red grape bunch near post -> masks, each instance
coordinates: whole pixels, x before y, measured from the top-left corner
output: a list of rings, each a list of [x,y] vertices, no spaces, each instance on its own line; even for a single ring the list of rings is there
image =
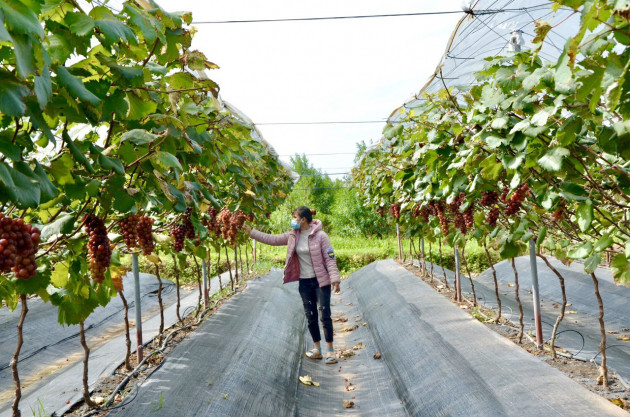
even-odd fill
[[[127,248],[130,249],[137,247],[138,237],[138,231],[137,227],[138,225],[139,215],[133,214],[126,217],[120,221],[120,232]]]
[[[107,234],[107,230],[102,219],[95,215],[91,214],[84,217],[85,230],[89,237],[88,247],[89,261],[89,266],[91,273],[92,280],[97,283],[102,283],[105,278],[105,271],[110,265],[112,252],[111,251],[110,242]]]
[[[152,226],[155,220],[147,216],[140,216],[138,220],[137,231],[138,243],[143,252],[145,256],[149,255],[153,252],[155,245],[153,238],[152,231]]]
[[[12,219],[0,214],[0,273],[8,274],[11,270],[17,279],[27,279],[37,274],[37,266],[35,256],[39,247],[40,237],[40,232],[38,228],[33,226],[22,219]]]
[[[391,214],[393,218],[398,219],[400,218],[400,210],[401,208],[399,204],[391,204],[390,207],[390,214]]]

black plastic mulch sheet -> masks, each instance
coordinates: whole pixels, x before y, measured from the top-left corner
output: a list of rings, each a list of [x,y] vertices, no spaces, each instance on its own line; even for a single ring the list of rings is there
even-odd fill
[[[559,327],[556,345],[565,349],[572,355],[579,359],[601,361],[599,346],[601,336],[598,318],[599,314],[598,305],[591,276],[583,272],[583,264],[575,262],[570,266],[565,265],[556,259],[548,256],[550,262],[564,277],[568,305],[566,309],[565,316]],[[620,335],[630,336],[630,288],[614,284],[610,270],[605,268],[597,268],[596,274],[604,307],[604,319],[607,331],[615,332],[607,335],[607,364],[626,384],[630,384],[630,342],[619,340]],[[555,274],[541,259],[537,259],[537,265],[542,319],[543,337],[546,342],[550,337],[562,303],[562,298],[559,280]],[[502,304],[502,315],[513,322],[518,324],[519,317],[518,306],[515,300],[514,272],[510,261],[505,260],[495,265]],[[525,330],[534,333],[533,297],[531,291],[532,286],[529,256],[515,258],[520,288],[519,294],[523,306]],[[474,279],[476,292],[479,303],[496,311],[498,306],[496,300],[492,271],[487,270]],[[462,269],[462,290],[472,296],[470,282]],[[454,272],[447,270],[448,285],[454,286]],[[438,279],[443,279],[441,268],[435,264],[434,274]]]
[[[414,275],[392,261],[381,261],[358,271],[342,283],[342,294],[333,296],[336,350],[349,356],[332,365],[304,358],[304,351],[312,346],[306,327],[296,284],[280,285],[281,275],[278,271],[249,283],[247,289],[226,303],[192,335],[172,352],[161,367],[125,400],[124,406],[113,411],[110,416],[302,416],[354,415],[361,416],[626,416],[624,411],[589,391],[490,330],[453,305]],[[297,378],[309,374],[319,387],[301,385]],[[343,400],[354,402],[353,408],[343,408]],[[378,361],[372,357],[377,351],[383,356]]]
[[[73,389],[81,384],[83,350],[80,344],[79,326],[62,326],[57,321],[57,308],[49,303],[44,303],[39,297],[28,300],[29,311],[24,324],[24,341],[19,360],[18,370],[23,388],[20,410],[29,415],[45,409],[46,416],[63,407],[68,408],[81,392]],[[91,350],[90,365],[90,382],[98,376],[99,369],[108,369],[124,359],[124,339],[119,343],[110,343],[124,336],[123,307],[119,297],[114,297],[107,306],[97,308],[86,321],[86,339]],[[0,310],[0,336],[4,341],[0,346],[0,416],[9,415],[14,393],[14,384],[9,364],[15,348],[15,331],[20,312],[20,307],[12,312],[5,308]],[[157,296],[158,282],[155,276],[147,274],[140,274],[140,286],[143,321],[159,313],[159,306]],[[130,308],[129,317],[132,326],[135,319],[134,287],[132,275],[124,277],[125,295]],[[176,299],[175,285],[163,279],[162,297],[165,307],[173,305]],[[133,344],[135,347],[135,333],[132,328]],[[150,325],[144,332],[148,335],[151,329]],[[183,296],[191,291],[183,291]]]

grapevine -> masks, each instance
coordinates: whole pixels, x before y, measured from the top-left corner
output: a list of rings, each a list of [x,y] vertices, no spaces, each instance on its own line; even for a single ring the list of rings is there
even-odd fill
[[[27,279],[36,275],[37,264],[35,258],[39,246],[40,238],[40,232],[38,228],[33,226],[22,219],[11,219],[0,214],[0,273],[8,273],[12,271],[17,279]]]
[[[391,204],[389,209],[390,213],[394,219],[399,219],[400,217],[400,205],[395,203],[393,204]]]
[[[89,264],[92,280],[97,283],[102,283],[105,278],[105,271],[110,266],[111,256],[111,251],[110,242],[107,234],[107,230],[102,219],[92,214],[84,216],[85,230],[89,237],[88,246]]]
[[[147,216],[140,216],[138,220],[137,229],[138,243],[143,252],[144,256],[149,255],[153,252],[155,245],[153,238],[152,231],[152,227],[154,220]]]
[[[134,214],[133,214],[126,217],[120,221],[119,226],[120,232],[127,248],[130,249],[137,247],[138,243],[138,228],[137,230],[139,216]]]
[[[486,207],[491,207],[498,203],[499,197],[497,192],[495,191],[484,191],[481,195],[480,205]]]
[[[172,229],[170,233],[174,240],[173,242],[174,250],[180,253],[184,246],[186,235],[186,227],[182,224],[176,224]]]

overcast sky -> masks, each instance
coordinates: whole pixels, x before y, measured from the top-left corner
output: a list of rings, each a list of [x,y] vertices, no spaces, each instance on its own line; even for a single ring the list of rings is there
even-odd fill
[[[198,49],[221,68],[210,72],[210,76],[220,85],[222,98],[237,107],[256,123],[340,121],[376,121],[386,119],[391,112],[419,90],[435,69],[460,14],[302,22],[214,24],[198,24],[192,49]],[[193,12],[193,21],[206,21],[359,15],[461,10],[462,0],[399,0],[392,2],[370,0],[321,0],[317,2],[278,0],[214,0],[210,1],[176,0],[157,0],[162,7],[170,11],[188,10]],[[264,137],[287,162],[294,153],[304,153],[315,166],[329,173],[347,172],[352,165],[357,142],[379,139],[384,123],[369,124],[325,125],[258,125]],[[315,156],[316,153],[335,153],[339,155]]]

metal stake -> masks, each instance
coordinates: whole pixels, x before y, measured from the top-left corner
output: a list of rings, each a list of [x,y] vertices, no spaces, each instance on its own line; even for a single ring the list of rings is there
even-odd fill
[[[458,248],[458,245],[454,245],[455,263],[455,274],[456,296],[456,300],[458,301],[462,301],[461,288],[461,281],[460,264],[460,260]]]
[[[204,308],[208,308],[209,298],[208,282],[207,271],[207,267],[206,260],[202,258],[202,272],[203,282],[204,304]]]
[[[542,350],[543,344],[543,338],[541,318],[540,305],[539,289],[536,254],[536,244],[533,238],[531,239],[529,244],[530,248],[530,263],[532,286],[532,291],[534,308],[535,324],[536,338],[537,348]]]
[[[398,245],[399,257],[398,257],[401,261],[402,259],[402,244],[400,234],[400,230],[399,225],[400,224],[396,223],[396,230]]]
[[[142,329],[142,318],[141,303],[140,290],[139,275],[138,256],[135,252],[132,256],[132,264],[134,280],[134,288],[135,306],[136,320],[135,327],[136,325],[137,343],[137,359],[139,364],[143,359],[143,352]]]

